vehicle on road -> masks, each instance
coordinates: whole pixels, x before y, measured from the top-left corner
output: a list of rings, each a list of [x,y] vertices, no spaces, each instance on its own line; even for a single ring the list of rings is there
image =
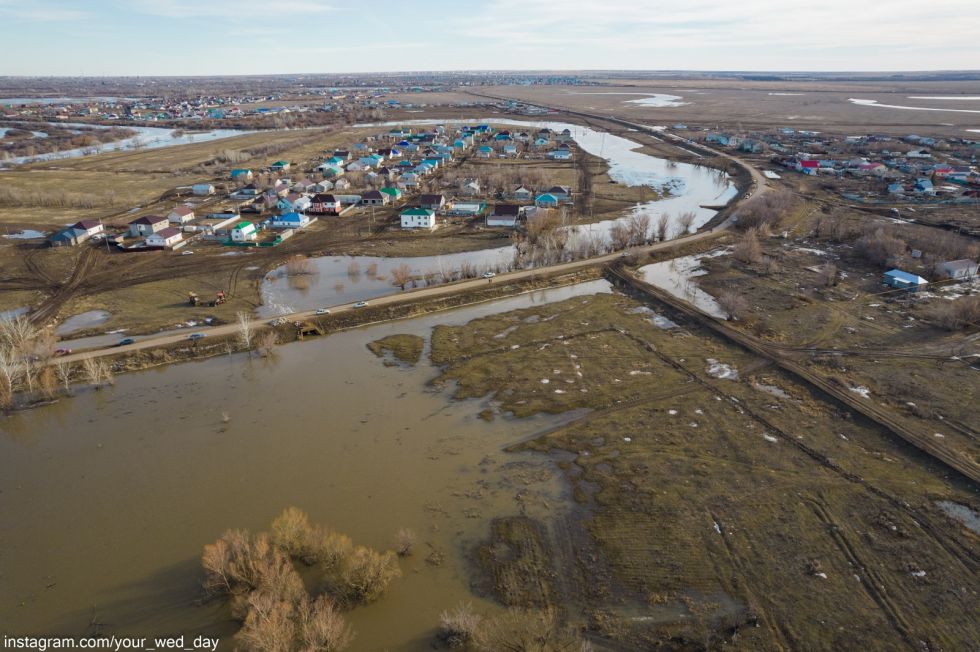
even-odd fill
[[[354,309],[355,308],[360,308],[368,306],[368,302],[366,301],[360,301],[353,304]]]
[[[496,273],[491,271],[486,271],[482,276],[482,278],[486,278],[488,279],[496,277]]]
[[[326,308],[320,308],[315,310],[315,315],[326,315],[330,314],[330,310]]]
[[[193,255],[194,253],[194,251],[192,251],[188,250],[190,251],[185,251],[180,254],[182,255]]]
[[[190,335],[188,339],[192,340],[196,340],[204,338],[206,335],[203,333],[195,333]]]
[[[72,349],[68,348],[59,348],[55,350],[54,354],[56,357],[68,355],[72,353]]]
[[[135,343],[135,340],[132,338],[124,338],[117,343],[116,346],[125,346],[130,345]]]
[[[284,317],[280,317],[267,322],[271,326],[277,326],[284,325],[287,321]]]

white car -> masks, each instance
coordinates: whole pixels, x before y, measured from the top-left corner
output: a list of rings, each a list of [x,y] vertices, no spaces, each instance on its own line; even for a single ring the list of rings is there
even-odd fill
[[[192,251],[185,251],[180,254],[182,255],[192,255],[195,253]]]
[[[330,310],[326,308],[320,308],[315,310],[315,315],[326,315],[330,314]]]
[[[358,302],[353,304],[354,309],[355,308],[362,308],[368,306],[368,302],[364,301],[360,301]]]
[[[483,273],[482,278],[488,279],[493,278],[497,275],[495,274],[497,273],[490,271]]]

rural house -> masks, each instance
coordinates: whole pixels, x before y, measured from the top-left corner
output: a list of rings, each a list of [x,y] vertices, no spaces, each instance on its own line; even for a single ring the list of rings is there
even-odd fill
[[[363,205],[372,206],[383,206],[387,204],[390,199],[390,195],[376,190],[371,190],[363,194],[361,202]]]
[[[402,211],[400,215],[402,229],[415,229],[419,228],[434,229],[436,225],[436,219],[435,212],[424,208],[417,207],[413,208],[408,208]]]
[[[308,225],[311,221],[309,217],[301,213],[295,212],[289,212],[272,218],[271,226],[275,228],[288,228],[299,229]]]
[[[193,209],[186,205],[182,205],[174,208],[168,215],[169,224],[182,225],[193,220],[195,216]]]
[[[941,263],[937,266],[937,272],[947,278],[958,280],[967,280],[976,277],[978,273],[978,264],[975,260],[963,259],[961,260],[949,261]]]
[[[241,182],[250,181],[253,177],[253,172],[249,169],[232,169],[230,175],[230,179]]]
[[[491,227],[516,227],[519,219],[523,214],[523,207],[512,204],[496,204],[491,212],[486,219],[486,226]]]
[[[135,237],[146,236],[162,230],[169,227],[169,220],[166,216],[148,215],[136,219],[128,223],[130,237]]]
[[[147,236],[144,243],[148,247],[157,247],[170,248],[182,240],[182,234],[178,229],[173,227],[168,227]]]
[[[920,276],[896,269],[885,272],[883,279],[884,284],[890,287],[898,289],[904,289],[913,292],[917,291],[920,287],[928,285],[928,281]]]
[[[535,200],[535,206],[542,208],[554,208],[558,206],[559,201],[555,196],[549,193],[544,193],[537,196]]]
[[[270,170],[274,172],[283,172],[288,171],[290,167],[290,163],[282,160],[278,160],[270,166]]]
[[[192,185],[192,194],[196,196],[206,196],[211,195],[215,193],[215,188],[212,184],[208,183],[200,183]]]
[[[257,231],[255,226],[252,222],[244,221],[236,225],[230,232],[231,240],[234,242],[242,243],[256,240],[257,235]]]
[[[309,212],[318,214],[339,215],[341,208],[341,203],[334,195],[318,193],[312,197]]]
[[[423,194],[420,198],[420,207],[434,211],[442,209],[445,204],[445,197],[441,194]]]

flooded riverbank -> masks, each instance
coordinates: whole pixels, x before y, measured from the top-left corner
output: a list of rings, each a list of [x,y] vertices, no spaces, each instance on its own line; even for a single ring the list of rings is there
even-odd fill
[[[364,328],[277,349],[274,360],[228,356],[121,376],[113,389],[80,392],[74,399],[0,420],[0,527],[4,533],[5,553],[0,559],[0,621],[8,632],[84,635],[93,621],[111,624],[102,633],[150,635],[179,632],[222,636],[225,650],[236,627],[218,605],[198,606],[201,548],[232,526],[262,529],[287,505],[297,505],[317,521],[349,535],[358,543],[389,549],[398,528],[409,527],[419,535],[415,554],[402,562],[404,576],[379,603],[349,614],[358,636],[350,650],[428,650],[439,612],[461,600],[474,601],[483,612],[497,607],[470,594],[466,556],[495,516],[521,514],[548,519],[562,513],[566,488],[547,458],[501,452],[504,447],[569,419],[571,415],[485,422],[477,416],[485,401],[450,401],[447,392],[427,386],[437,371],[424,359],[416,367],[390,367],[367,350],[366,344],[387,335],[410,332],[428,339],[434,324],[461,324],[478,317],[608,290],[608,283],[598,281],[523,295],[430,316]]]
[[[707,273],[701,266],[701,260],[728,254],[728,250],[724,249],[705,254],[681,257],[640,267],[639,271],[641,280],[664,290],[678,298],[689,302],[705,312],[719,319],[724,319],[728,316],[713,296],[700,289],[694,279]]]
[[[530,121],[497,118],[474,120],[414,120],[355,126],[366,127],[485,123],[532,128],[546,127],[559,132],[567,128],[582,149],[607,161],[611,178],[627,186],[647,186],[669,194],[660,199],[640,204],[628,211],[622,218],[571,227],[568,249],[574,249],[577,241],[607,241],[612,226],[637,212],[651,217],[651,227],[663,213],[672,217],[669,229],[670,238],[684,234],[678,218],[685,212],[693,213],[692,231],[708,222],[718,211],[704,206],[724,206],[736,196],[737,190],[727,175],[715,169],[671,161],[638,152],[640,145],[628,139],[569,123]],[[355,301],[368,300],[397,291],[391,284],[391,271],[405,263],[416,276],[459,270],[465,263],[480,273],[487,271],[499,272],[514,268],[516,251],[513,245],[463,253],[434,256],[394,258],[359,256],[333,256],[311,259],[317,273],[299,278],[288,278],[281,267],[268,275],[261,285],[262,304],[257,311],[264,318],[286,313]]]

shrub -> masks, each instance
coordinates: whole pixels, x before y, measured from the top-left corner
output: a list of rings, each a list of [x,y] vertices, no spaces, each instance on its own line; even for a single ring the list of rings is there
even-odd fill
[[[348,605],[367,604],[379,598],[387,589],[390,581],[402,575],[395,555],[391,552],[381,553],[362,546],[357,546],[345,561],[332,587],[334,592],[341,601]]]
[[[874,231],[866,234],[856,241],[856,248],[866,259],[875,264],[883,266],[893,265],[905,254],[907,247],[906,242],[896,237],[882,228],[878,228]]]
[[[757,228],[747,229],[733,249],[733,255],[736,259],[746,263],[757,263],[762,261],[762,247],[759,241]]]
[[[764,193],[751,198],[744,202],[737,212],[737,218],[736,227],[740,230],[746,230],[752,228],[759,228],[765,225],[771,227],[777,226],[785,215],[796,207],[798,200],[789,191],[777,191]]]
[[[473,612],[472,604],[461,602],[451,610],[444,610],[440,616],[440,623],[438,635],[439,639],[445,642],[450,648],[459,648],[467,646],[472,640],[482,619],[480,615]]]

